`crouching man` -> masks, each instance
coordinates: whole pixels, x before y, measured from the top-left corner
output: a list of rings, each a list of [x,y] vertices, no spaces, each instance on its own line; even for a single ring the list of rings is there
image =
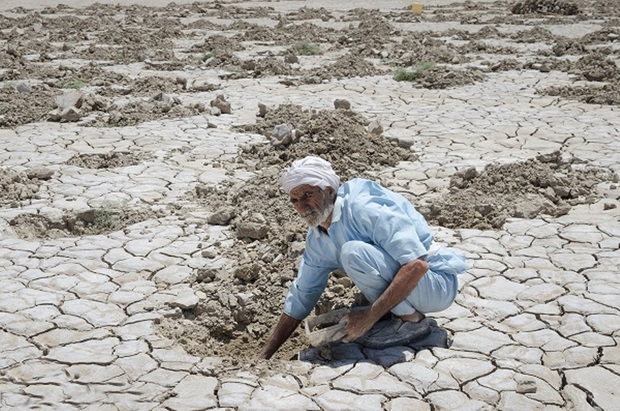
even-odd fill
[[[309,226],[304,253],[296,277],[289,290],[284,305],[284,311],[258,358],[269,359],[291,335],[305,317],[309,315],[327,285],[329,273],[338,268],[347,275],[371,304],[367,309],[349,312],[341,341],[346,342],[359,341],[369,346],[382,347],[407,344],[427,334],[430,329],[424,320],[424,314],[444,310],[454,302],[458,289],[457,275],[468,269],[465,258],[455,250],[433,246],[433,234],[424,218],[406,198],[369,180],[356,178],[340,185],[340,180],[328,162],[318,157],[310,156],[294,162],[281,178],[281,183],[295,209]],[[364,335],[390,311],[393,315],[387,326],[370,338]]]

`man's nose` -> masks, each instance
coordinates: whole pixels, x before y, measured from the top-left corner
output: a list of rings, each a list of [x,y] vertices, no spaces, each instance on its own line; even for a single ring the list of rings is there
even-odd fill
[[[309,208],[308,203],[302,200],[299,200],[295,205],[297,210],[300,211],[304,211],[308,209]]]

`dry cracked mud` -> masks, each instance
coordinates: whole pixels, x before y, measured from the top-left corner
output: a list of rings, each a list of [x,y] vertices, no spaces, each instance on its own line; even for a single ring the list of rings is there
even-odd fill
[[[79,10],[66,6],[48,7],[37,13],[20,7],[0,18],[0,128],[13,128],[40,121],[73,122],[84,127],[123,127],[155,120],[200,116],[210,119],[232,111],[218,80],[278,76],[284,85],[313,85],[337,79],[401,73],[418,88],[439,89],[484,82],[487,73],[506,70],[562,71],[570,74],[575,84],[539,90],[544,94],[596,104],[619,105],[620,1],[571,1],[529,0],[521,2],[455,3],[422,15],[354,9],[337,18],[324,9],[307,8],[282,14],[269,7],[242,8],[215,2],[159,7],[107,5],[97,4]],[[375,177],[378,170],[418,159],[409,142],[384,139],[380,127],[349,108],[351,102],[339,101],[333,110],[304,110],[297,105],[262,106],[256,123],[235,126],[237,132],[263,135],[272,141],[244,146],[234,160],[219,165],[232,173],[241,169],[256,174],[247,181],[229,181],[216,185],[200,185],[186,196],[210,214],[205,224],[229,227],[231,241],[203,250],[203,256],[226,263],[195,269],[191,287],[207,296],[193,307],[174,307],[158,327],[163,335],[176,339],[190,354],[248,359],[262,344],[280,311],[283,297],[295,274],[296,264],[303,250],[304,228],[278,187],[277,178],[293,159],[316,153],[331,161],[343,180],[355,176]],[[597,183],[618,183],[617,175],[557,153],[507,165],[488,164],[481,172],[470,168],[452,176],[448,193],[431,199],[419,209],[437,226],[497,229],[510,217],[533,218],[541,214],[559,216],[575,205],[592,202],[597,198]],[[10,221],[24,238],[91,235],[117,230],[155,215],[143,209],[98,210],[52,218],[25,213]],[[1,203],[15,206],[36,196],[42,182],[51,178],[47,173],[1,170]],[[362,301],[349,279],[335,272],[317,307],[318,313]],[[120,158],[118,154],[82,154],[66,164],[96,169],[128,166],[141,160],[141,155],[129,153]],[[576,39],[556,35],[537,25],[578,22],[584,19],[605,19],[606,27]],[[477,32],[449,30],[409,32],[399,28],[402,23],[435,23],[458,20],[481,26]],[[289,359],[308,344],[299,330],[278,355]],[[220,70],[219,79],[191,79],[185,72],[213,68]],[[495,28],[498,24],[526,26],[530,29],[506,35]],[[518,47],[533,43],[546,45],[538,53],[522,54]],[[268,27],[241,19],[268,19],[276,23]],[[342,23],[337,29],[318,22]],[[127,68],[140,63],[138,72]],[[472,206],[471,198],[483,199]]]

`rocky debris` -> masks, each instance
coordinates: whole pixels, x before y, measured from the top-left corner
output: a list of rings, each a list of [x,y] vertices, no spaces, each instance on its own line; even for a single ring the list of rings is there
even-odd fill
[[[0,87],[0,128],[7,128],[34,122],[42,121],[47,118],[47,114],[54,106],[54,100],[57,92],[44,85],[42,86],[32,86],[30,93],[22,93],[13,88],[8,88]]]
[[[32,180],[34,179],[39,180],[48,180],[53,176],[54,172],[54,171],[46,167],[34,167],[36,168],[27,169],[26,172],[27,177]]]
[[[568,54],[576,55],[580,55],[585,54],[587,50],[584,44],[580,42],[574,41],[570,41],[566,39],[559,39],[553,47],[552,50],[555,56],[559,57]]]
[[[556,86],[548,87],[540,91],[543,94],[577,100],[589,104],[616,105],[620,105],[620,85],[616,84],[605,84],[600,86],[563,86],[565,87]]]
[[[575,64],[573,70],[574,72],[578,72],[589,81],[610,82],[620,82],[620,68],[617,63],[607,56],[600,53],[592,53],[580,58]]]
[[[35,198],[40,187],[41,181],[50,179],[53,174],[51,170],[42,167],[40,168],[29,169],[24,172],[18,172],[8,169],[0,169],[0,204],[10,204],[14,206],[18,205],[20,201],[27,200]]]
[[[66,164],[85,168],[96,169],[102,169],[122,167],[139,164],[144,159],[142,155],[140,155],[128,152],[107,152],[109,153],[87,154],[82,154],[71,157]]]
[[[559,37],[540,27],[508,35],[496,29],[494,24],[519,23],[522,14],[497,16],[475,33],[453,30],[445,33],[429,32],[409,33],[398,30],[393,23],[397,21],[452,21],[473,10],[488,11],[493,5],[469,4],[455,5],[439,13],[417,15],[403,12],[383,13],[377,10],[351,10],[341,20],[357,22],[339,30],[321,27],[309,21],[298,23],[269,9],[236,10],[231,16],[253,16],[266,15],[279,21],[273,28],[238,20],[228,25],[219,25],[203,20],[182,19],[191,5],[163,9],[146,19],[132,8],[120,7],[108,15],[92,10],[81,10],[88,15],[77,17],[75,9],[69,9],[68,15],[55,8],[35,19],[27,17],[4,17],[2,28],[10,31],[5,49],[0,50],[0,81],[6,82],[0,89],[0,127],[10,127],[42,120],[76,122],[83,126],[126,126],[152,120],[196,115],[208,112],[204,103],[186,106],[181,104],[153,104],[137,97],[150,97],[159,92],[169,95],[217,90],[220,86],[201,80],[194,81],[174,75],[151,75],[135,78],[115,72],[107,67],[111,63],[138,62],[150,70],[163,71],[194,66],[224,68],[230,73],[221,73],[222,78],[285,76],[284,84],[317,84],[335,79],[388,74],[397,67],[412,67],[423,62],[433,62],[444,67],[442,72],[429,73],[417,83],[419,87],[444,88],[485,80],[477,72],[451,66],[470,62],[482,54],[516,54],[517,49],[490,43],[486,39],[508,38],[516,42],[555,42],[552,52],[555,56],[587,54],[586,44],[614,44],[620,35],[612,26],[586,35],[580,40]],[[568,15],[582,11],[591,17],[620,15],[620,8],[609,2],[581,4],[552,0],[528,0],[513,4],[513,13],[549,13]],[[291,55],[290,50],[303,42],[315,43],[327,53],[342,50],[346,52],[332,64],[323,65],[317,69],[304,69],[296,55]],[[246,41],[288,47],[287,51],[268,51],[242,60],[235,53],[247,52]],[[519,66],[494,63],[494,71],[524,68],[539,63],[550,70],[570,70],[571,63],[564,61],[555,63],[530,61]],[[562,96],[584,94],[580,100],[616,104],[614,95],[599,100],[590,96],[596,91],[578,88]],[[591,81],[606,81],[607,68],[593,68],[581,70]],[[54,104],[56,97],[64,93],[82,95],[83,102]],[[322,16],[321,20],[334,17],[319,9],[291,15],[295,21],[306,16]],[[212,5],[199,12],[201,16],[222,17],[222,5]],[[196,39],[192,31],[200,28],[221,33]],[[447,37],[472,41],[459,45],[446,41]],[[180,38],[190,44],[183,48],[174,46]],[[86,58],[88,64],[68,63],[80,57]],[[120,103],[117,97],[126,97],[131,103]],[[220,108],[214,108],[214,116],[226,112]],[[39,33],[33,28],[41,26]],[[378,59],[383,66],[375,65]]]
[[[210,106],[216,108],[219,112],[221,114],[230,114],[231,112],[231,107],[230,103],[226,101],[226,99],[224,95],[218,95],[217,97],[210,102]],[[213,112],[214,115],[218,115],[217,112]]]
[[[338,79],[343,78],[372,76],[386,74],[386,70],[378,68],[371,62],[363,58],[362,56],[349,53],[337,59],[336,62],[330,65],[321,67],[303,76],[300,81],[305,84],[319,84],[327,80],[334,78]]]
[[[70,91],[56,98],[56,108],[48,113],[48,121],[73,122],[78,122],[85,114],[95,111],[105,110],[110,104],[109,100],[97,94],[89,94],[78,91]]]
[[[239,30],[239,33],[232,38],[240,42],[250,41],[259,42],[271,42],[275,45],[286,46],[291,46],[298,43],[301,40],[314,43],[335,43],[337,38],[338,32],[332,28],[326,28],[306,22],[299,24],[292,23],[282,18],[275,27],[268,27],[246,22],[236,22],[227,27],[231,30]]]
[[[570,86],[555,86],[544,88],[538,92],[548,95],[574,99],[591,104],[619,105],[620,100],[620,68],[614,60],[605,54],[598,52],[594,52],[586,55],[571,63],[566,62],[562,63],[549,62],[549,67],[571,73],[578,76],[575,80],[586,80],[599,83],[586,85]]]
[[[298,20],[314,20],[319,19],[322,21],[328,21],[333,18],[332,12],[328,10],[323,7],[317,9],[304,6],[297,10],[292,11],[286,14],[286,18],[293,21]]]
[[[420,71],[418,76],[414,82],[424,88],[433,89],[443,89],[451,87],[461,86],[483,81],[485,77],[484,73],[475,68],[468,68],[461,70],[443,66],[435,66],[427,70]]]
[[[573,2],[560,0],[524,0],[513,5],[511,12],[515,14],[530,14],[535,13],[548,14],[575,15],[580,13],[579,6]]]
[[[293,142],[293,133],[294,131],[290,125],[286,124],[281,124],[275,126],[271,134],[271,141],[273,145],[280,145],[287,146]]]
[[[334,108],[337,109],[346,110],[350,110],[351,108],[351,104],[348,100],[344,99],[336,99],[334,102]]]
[[[582,37],[580,42],[584,44],[603,44],[612,43],[620,40],[620,31],[616,28],[608,28],[606,27],[601,29],[587,34]]]
[[[110,233],[156,216],[159,214],[148,209],[141,209],[133,207],[120,209],[108,208],[89,209],[79,212],[67,212],[51,217],[39,214],[33,214],[27,213],[19,215],[8,221],[17,236],[25,239],[44,238],[57,238],[73,236],[94,235]]]
[[[577,159],[563,160],[559,151],[546,155],[541,155],[533,159],[522,162],[502,165],[489,164],[480,172],[473,168],[464,169],[452,176],[448,193],[426,205],[418,207],[431,224],[454,228],[500,229],[509,217],[532,219],[541,214],[560,216],[566,214],[573,205],[593,203],[597,198],[596,184],[606,181],[618,182],[618,175],[609,170],[603,169],[580,167],[580,163]]]
[[[217,34],[206,38],[203,42],[190,46],[189,52],[196,53],[209,53],[214,56],[228,54],[232,52],[244,50],[245,48],[240,42],[222,35]]]
[[[401,33],[377,10],[370,10],[356,9],[353,15],[353,18],[360,21],[359,25],[352,27],[343,35],[338,38],[337,46],[349,48],[352,54],[358,55],[364,57],[387,57],[389,54],[389,44],[393,36],[399,36]]]

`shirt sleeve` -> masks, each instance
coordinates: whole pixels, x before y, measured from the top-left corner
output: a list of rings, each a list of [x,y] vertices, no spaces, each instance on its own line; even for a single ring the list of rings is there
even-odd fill
[[[293,318],[298,320],[302,320],[308,316],[318,301],[326,286],[331,270],[328,268],[312,266],[306,263],[305,258],[302,258],[299,268],[297,276],[289,289],[284,306],[284,313]]]
[[[428,251],[420,239],[416,227],[417,222],[405,212],[392,200],[388,198],[379,198],[371,196],[364,196],[351,205],[351,216],[355,229],[364,237],[382,249],[402,265],[406,264],[414,260],[427,255]]]

